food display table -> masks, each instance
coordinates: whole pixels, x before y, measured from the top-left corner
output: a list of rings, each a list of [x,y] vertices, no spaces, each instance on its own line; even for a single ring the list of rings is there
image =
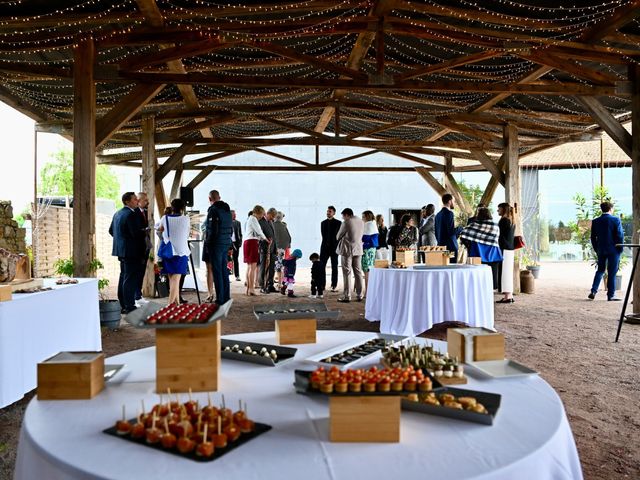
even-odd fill
[[[434,324],[449,321],[463,322],[475,327],[494,328],[493,287],[491,269],[485,265],[451,265],[434,267],[418,266],[401,269],[387,269],[375,268],[370,271],[366,296],[365,318],[371,321],[380,321],[380,333],[411,336],[420,334],[431,328]]]
[[[27,294],[14,294],[12,301],[0,302],[0,408],[19,400],[37,385],[37,363],[42,361],[61,351],[98,351],[102,349],[99,315],[97,279],[79,279],[79,284],[55,285],[55,279],[45,279],[44,286],[53,288],[53,290]]]
[[[573,437],[560,398],[546,382],[537,376],[514,379],[478,380],[471,377],[467,388],[502,394],[502,403],[494,424],[487,426],[411,412],[402,412],[400,443],[365,443],[343,444],[328,442],[328,399],[296,394],[292,384],[295,369],[316,367],[303,359],[345,342],[371,338],[371,333],[343,331],[318,331],[318,344],[299,345],[295,360],[274,368],[229,360],[222,363],[219,393],[212,394],[214,403],[220,403],[220,393],[225,393],[226,405],[234,407],[240,399],[247,402],[249,416],[256,421],[272,425],[274,429],[211,463],[198,463],[105,435],[102,430],[116,422],[125,403],[129,417],[135,415],[143,398],[148,408],[159,400],[154,390],[155,355],[153,347],[109,358],[106,363],[125,363],[126,367],[110,382],[102,393],[90,401],[31,402],[24,416],[14,479],[24,480],[36,478],[69,479],[123,479],[128,478],[197,479],[214,478],[258,480],[302,477],[306,479],[399,478],[500,479],[562,479],[581,480],[582,473]],[[273,344],[273,331],[254,334],[232,335],[233,339]],[[206,394],[197,393],[193,397],[206,404]],[[374,364],[380,359],[363,360],[363,365]],[[446,348],[445,342],[435,342],[439,348]]]

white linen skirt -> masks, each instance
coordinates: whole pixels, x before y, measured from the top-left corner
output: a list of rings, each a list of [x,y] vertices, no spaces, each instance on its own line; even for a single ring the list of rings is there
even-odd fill
[[[503,256],[501,278],[501,287],[502,293],[513,293],[514,268],[514,264],[515,250],[503,250]]]

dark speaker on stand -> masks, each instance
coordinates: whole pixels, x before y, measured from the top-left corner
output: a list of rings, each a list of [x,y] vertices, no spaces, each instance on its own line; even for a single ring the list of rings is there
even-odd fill
[[[186,206],[189,207],[193,207],[194,203],[193,196],[193,188],[189,187],[181,187],[180,190],[180,198],[184,201]]]

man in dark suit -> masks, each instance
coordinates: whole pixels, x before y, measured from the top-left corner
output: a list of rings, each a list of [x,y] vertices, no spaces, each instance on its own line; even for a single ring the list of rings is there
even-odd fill
[[[451,263],[457,263],[458,247],[457,237],[461,231],[461,227],[455,227],[454,212],[453,214],[454,205],[453,196],[447,193],[442,196],[442,202],[443,206],[441,210],[435,217],[435,233],[439,246],[446,246],[448,250],[454,254]]]
[[[139,212],[135,212],[138,208],[138,200],[134,192],[127,192],[122,196],[123,208],[115,213],[108,232],[113,238],[112,256],[117,256],[120,262],[120,273],[118,285],[118,298],[120,302],[122,313],[126,314],[136,309],[135,302],[135,295],[140,276],[144,274],[146,245],[145,238],[146,231]]]
[[[136,291],[135,300],[138,303],[146,303],[142,296],[142,290],[146,269],[146,259],[148,259],[152,247],[150,235],[150,230],[145,230],[145,244],[146,248],[145,255],[145,268],[142,272],[138,280],[138,286]],[[148,210],[148,206],[149,202],[147,194],[144,192],[140,192],[137,194],[138,202],[138,208],[133,212],[140,216],[139,217],[145,229],[149,227]]]
[[[609,301],[619,301],[620,299],[615,296],[615,279],[618,269],[620,256],[622,252],[622,248],[615,245],[623,243],[624,235],[620,218],[613,215],[613,205],[609,202],[603,202],[600,206],[602,211],[601,215],[592,221],[591,230],[591,242],[598,259],[596,272],[590,294],[588,296],[589,299],[594,300],[605,271],[607,272],[607,296]]]
[[[321,235],[322,239],[320,251],[320,262],[324,271],[328,260],[331,259],[331,291],[335,292],[337,288],[338,276],[338,262],[337,245],[338,247],[337,235],[342,223],[334,217],[337,209],[333,206],[329,206],[326,213],[327,219],[321,222]]]
[[[232,238],[233,228],[231,211],[229,205],[220,199],[219,193],[215,190],[210,193],[210,197],[213,201],[208,210],[206,223],[207,229],[207,239],[210,262],[212,266],[213,279],[216,292],[216,303],[223,306],[230,298],[230,293],[229,276],[227,268],[227,260],[228,252],[232,244]]]
[[[239,273],[239,252],[242,247],[242,232],[241,223],[236,218],[236,214],[235,210],[231,210],[233,229],[232,239],[233,255],[233,272],[235,276],[235,281],[241,281]]]
[[[275,232],[273,226],[273,222],[278,211],[274,208],[270,208],[265,215],[259,222],[267,241],[259,241],[260,256],[259,275],[261,290],[262,294],[278,292],[274,286],[274,280],[276,253]]]

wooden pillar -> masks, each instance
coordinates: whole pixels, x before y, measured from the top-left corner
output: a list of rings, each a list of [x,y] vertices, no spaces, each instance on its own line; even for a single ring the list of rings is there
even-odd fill
[[[522,235],[521,198],[521,185],[518,146],[519,148],[518,133],[516,127],[508,124],[504,128],[505,182],[505,201],[513,207],[514,213],[515,235]],[[514,293],[520,293],[519,258],[516,254],[514,269]]]
[[[73,214],[73,246],[74,276],[83,277],[95,276],[95,272],[90,272],[90,263],[95,257],[95,235],[96,213],[95,206],[96,186],[95,127],[96,105],[96,91],[94,79],[95,49],[93,39],[81,39],[74,49],[73,82],[74,97],[73,114],[73,195],[74,199]]]
[[[632,239],[633,243],[640,243],[640,137],[640,66],[636,64],[630,66],[630,75],[632,83],[632,203],[633,225],[633,232]],[[633,279],[633,313],[640,313],[640,268],[638,268]]]
[[[166,194],[162,180],[162,178],[157,178],[154,173],[155,190],[155,194],[156,202],[160,216],[163,214],[167,204]],[[154,163],[155,173],[159,169],[158,165],[157,156],[154,155]]]
[[[142,180],[143,190],[147,193],[149,202],[148,209],[148,218],[150,227],[155,224],[154,216],[155,204],[155,173],[157,166],[157,161],[155,153],[155,120],[153,116],[145,116],[142,120]],[[144,297],[153,297],[154,293],[154,283],[155,279],[154,270],[154,261],[148,259],[142,291]],[[155,235],[150,235],[152,248],[151,253],[155,259]]]
[[[182,186],[183,178],[183,171],[182,165],[176,168],[169,199],[169,201],[180,197],[180,187]],[[158,212],[162,214],[164,212]]]

